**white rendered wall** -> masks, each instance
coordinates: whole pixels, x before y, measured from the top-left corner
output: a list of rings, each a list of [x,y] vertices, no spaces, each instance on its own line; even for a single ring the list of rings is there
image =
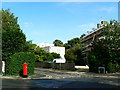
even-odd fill
[[[50,47],[54,46],[54,44],[44,43],[40,43],[36,45],[40,47],[43,48],[41,47],[46,47],[50,46]]]
[[[53,52],[60,54],[61,58],[64,58],[65,52],[65,47],[54,46],[54,44],[44,43],[41,43],[37,44],[37,45],[44,50],[52,53]]]
[[[55,46],[53,47],[49,47],[49,52],[54,52],[60,54],[61,58],[64,58],[65,52],[65,47],[59,47]]]

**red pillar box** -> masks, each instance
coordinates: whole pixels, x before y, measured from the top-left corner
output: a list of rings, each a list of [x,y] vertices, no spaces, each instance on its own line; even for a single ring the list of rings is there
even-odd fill
[[[23,77],[27,77],[27,65],[29,65],[25,62],[23,65]]]

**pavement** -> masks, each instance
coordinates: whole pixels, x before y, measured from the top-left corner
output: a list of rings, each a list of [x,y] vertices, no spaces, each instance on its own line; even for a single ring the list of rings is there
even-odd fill
[[[75,71],[56,70],[52,69],[39,68],[35,68],[35,75],[31,76],[26,77],[28,78],[23,78],[18,76],[1,76],[3,81],[3,87],[12,87],[12,86],[13,85],[13,87],[16,87],[16,86],[21,87],[20,85],[23,85],[23,87],[42,87],[46,88],[49,87],[47,88],[51,87],[49,88],[55,87],[68,88],[72,88],[79,87],[77,88],[87,87],[89,88],[94,87],[92,88],[101,87],[120,87],[120,82],[119,84],[120,78],[120,73],[113,73],[103,74],[99,74],[87,72],[85,72],[80,69],[79,69]],[[27,83],[27,85],[25,86],[21,83]],[[17,84],[14,85],[12,84],[10,83],[12,82]],[[25,80],[27,79],[27,81]],[[19,83],[18,81],[19,79]]]

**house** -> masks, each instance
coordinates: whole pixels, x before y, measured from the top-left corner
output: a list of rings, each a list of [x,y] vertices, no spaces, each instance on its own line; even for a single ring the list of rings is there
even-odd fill
[[[102,30],[103,32],[103,27],[108,25],[108,22],[106,21],[101,21],[101,24],[97,24],[97,28],[95,29],[94,30],[94,31],[90,33],[86,36],[85,35],[84,39],[80,42],[84,44],[84,47],[82,52],[85,57],[84,58],[84,59],[87,63],[88,60],[87,57],[89,53],[90,52],[92,47],[92,43],[97,41],[98,39],[103,38],[105,37],[101,35]]]
[[[59,58],[59,63],[61,59],[62,64],[64,62],[66,62],[64,55],[65,55],[65,47],[54,46],[54,44],[44,43],[41,43],[37,44],[37,45],[44,50],[49,52],[52,53],[52,52],[60,54],[61,58],[60,60]],[[57,59],[56,58],[56,60],[57,60]],[[54,59],[54,61],[55,61],[55,60]]]

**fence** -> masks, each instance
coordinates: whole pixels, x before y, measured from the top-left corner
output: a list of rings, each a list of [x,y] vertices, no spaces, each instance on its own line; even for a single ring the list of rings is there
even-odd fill
[[[63,70],[75,70],[75,63],[50,63],[40,62],[36,62],[35,65],[36,68],[49,68]]]

